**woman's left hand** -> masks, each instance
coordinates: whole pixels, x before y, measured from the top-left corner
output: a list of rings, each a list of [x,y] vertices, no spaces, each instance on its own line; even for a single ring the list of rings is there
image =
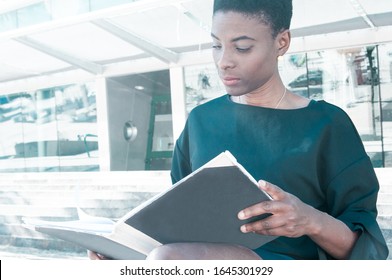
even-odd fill
[[[252,223],[246,224],[241,227],[241,232],[255,232],[259,234],[266,235],[294,237],[299,237],[310,233],[312,229],[312,217],[315,213],[315,209],[309,205],[305,204],[295,196],[282,190],[282,189],[275,185],[261,180],[258,187],[268,193],[273,199],[272,201],[263,201],[247,208],[239,212],[238,218],[242,220],[266,213],[270,213],[274,215]]]

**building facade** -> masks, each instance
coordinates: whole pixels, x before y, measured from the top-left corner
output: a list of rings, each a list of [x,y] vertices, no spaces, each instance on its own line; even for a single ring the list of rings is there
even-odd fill
[[[181,131],[189,112],[196,106],[225,93],[216,73],[209,50],[209,27],[212,1],[79,1],[69,1],[66,10],[60,1],[35,1],[32,5],[11,9],[0,14],[0,65],[4,70],[0,78],[0,172],[79,172],[150,170],[169,170],[175,141]],[[361,7],[369,13],[364,16],[357,12],[355,16],[307,27],[294,21],[292,48],[279,62],[280,72],[288,89],[298,94],[317,100],[323,99],[340,107],[348,113],[356,126],[375,167],[392,167],[392,24],[385,18],[392,13],[392,3],[380,4],[380,10],[369,9],[366,1],[361,1]],[[337,23],[347,27],[349,22],[353,27],[342,31]],[[370,26],[362,26],[366,19],[370,20]],[[162,30],[153,30],[157,28],[162,24]]]

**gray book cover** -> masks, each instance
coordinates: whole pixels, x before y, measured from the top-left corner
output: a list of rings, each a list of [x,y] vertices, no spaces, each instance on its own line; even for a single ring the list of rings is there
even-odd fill
[[[158,199],[147,205],[126,220],[125,223],[143,232],[163,244],[177,242],[218,242],[239,244],[252,249],[257,248],[276,237],[266,236],[253,233],[242,233],[240,229],[241,225],[253,221],[263,218],[265,215],[246,220],[240,220],[236,217],[239,211],[253,204],[270,199],[237,165],[220,167],[204,168],[192,176],[183,181],[177,186]]]

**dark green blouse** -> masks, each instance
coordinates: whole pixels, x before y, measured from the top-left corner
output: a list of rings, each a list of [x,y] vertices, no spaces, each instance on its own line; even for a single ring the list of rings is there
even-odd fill
[[[287,110],[272,109],[233,103],[228,94],[194,108],[190,114],[185,127],[175,146],[171,175],[173,182],[178,181],[223,151],[229,150],[256,180],[263,179],[272,183],[293,194],[306,203],[344,222],[348,227],[361,233],[358,241],[351,255],[351,259],[387,259],[388,250],[376,220],[377,213],[376,202],[379,186],[370,160],[365,151],[361,140],[353,124],[347,114],[339,108],[326,102],[312,100],[306,108]],[[304,236],[299,238],[281,237],[255,250],[263,259],[317,259],[326,256],[310,238]]]

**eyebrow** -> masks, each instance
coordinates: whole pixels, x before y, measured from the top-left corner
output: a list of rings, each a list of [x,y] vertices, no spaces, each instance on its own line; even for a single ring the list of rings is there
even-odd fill
[[[241,36],[240,36],[232,39],[231,42],[235,42],[243,40],[248,40],[257,41],[253,38],[245,35]],[[211,37],[216,38],[214,39],[220,40],[215,34],[211,33]]]

